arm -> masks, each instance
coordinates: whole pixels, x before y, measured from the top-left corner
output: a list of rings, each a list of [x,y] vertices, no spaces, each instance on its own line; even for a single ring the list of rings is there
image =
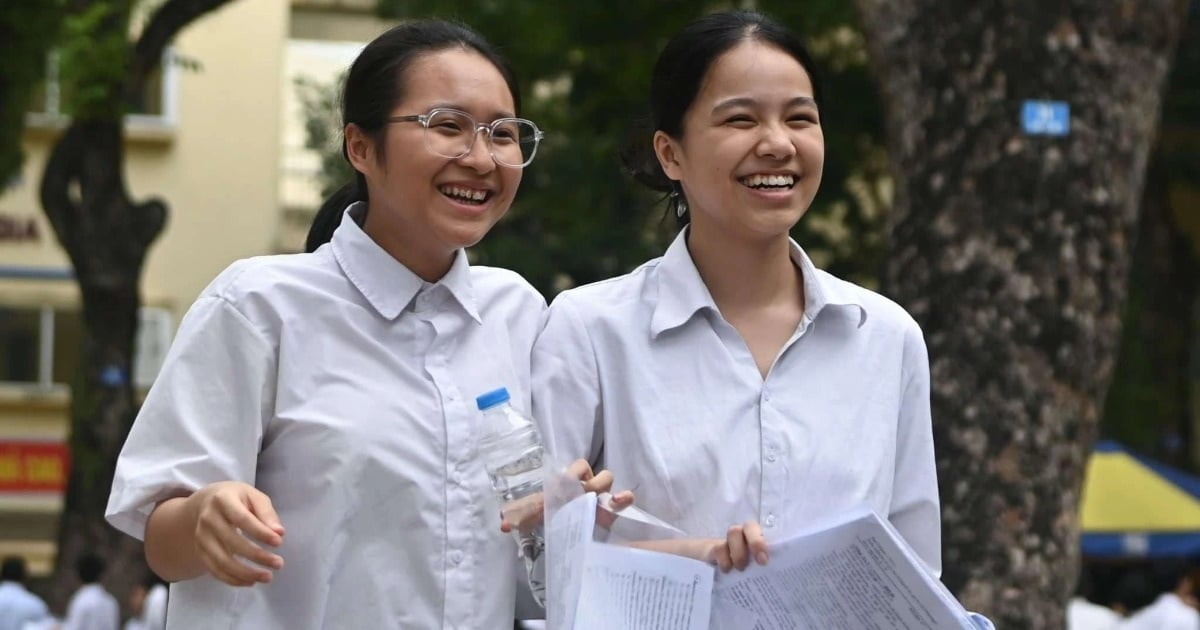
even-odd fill
[[[157,573],[172,580],[190,579],[207,571],[232,585],[262,580],[262,573],[241,563],[232,556],[240,556],[276,569],[282,562],[236,532],[238,528],[262,544],[277,545],[283,532],[268,498],[252,486],[265,425],[273,414],[275,359],[273,345],[225,299],[210,296],[201,298],[184,319],[163,368],[132,429],[119,459],[106,516],[115,527],[146,541],[147,560]]]
[[[604,432],[601,387],[595,353],[586,327],[575,312],[569,293],[560,295],[547,312],[545,324],[534,345],[531,364],[532,379],[533,415],[537,420],[542,438],[551,457],[562,463],[582,458],[595,468],[601,463],[604,444]]]
[[[940,575],[941,565],[940,511],[931,422],[930,395],[930,373],[926,347],[920,330],[914,323],[906,333],[904,352],[904,380],[898,421],[896,458],[892,500],[888,516],[889,520],[923,561],[932,575]]]
[[[189,496],[168,499],[157,506],[149,517],[146,528],[145,549],[148,564],[160,576],[170,581],[190,579],[208,572],[221,581],[234,586],[249,586],[257,582],[270,583],[272,572],[241,562],[243,558],[276,570],[283,567],[283,558],[267,551],[252,541],[278,548],[285,532],[268,497],[250,485],[239,482],[217,482]]]

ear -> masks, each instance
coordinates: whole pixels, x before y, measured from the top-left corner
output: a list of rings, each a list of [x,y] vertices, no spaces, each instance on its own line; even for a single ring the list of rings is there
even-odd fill
[[[657,158],[664,172],[668,178],[677,181],[682,180],[682,168],[679,161],[681,152],[678,142],[659,129],[653,136],[653,147]]]
[[[375,152],[373,139],[356,124],[352,123],[346,125],[344,132],[346,157],[355,170],[365,174],[372,171],[375,165]]]

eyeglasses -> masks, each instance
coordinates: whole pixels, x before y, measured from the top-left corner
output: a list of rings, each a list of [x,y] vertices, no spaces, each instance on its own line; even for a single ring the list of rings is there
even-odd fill
[[[471,151],[479,132],[485,132],[490,155],[497,164],[514,168],[523,168],[532,162],[544,133],[531,121],[518,118],[500,118],[488,124],[479,123],[467,113],[455,109],[437,108],[425,114],[390,117],[386,122],[419,122],[424,128],[424,141],[427,149],[434,154],[448,158],[461,158]]]

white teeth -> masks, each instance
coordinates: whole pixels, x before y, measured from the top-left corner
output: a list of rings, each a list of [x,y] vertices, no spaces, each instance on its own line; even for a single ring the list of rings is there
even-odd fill
[[[790,187],[794,184],[795,180],[794,176],[786,174],[782,175],[767,175],[757,174],[742,178],[742,182],[746,185],[752,187],[768,186],[775,187]]]
[[[443,186],[439,188],[441,192],[446,195],[474,201],[481,202],[485,199],[488,193],[484,190],[467,188],[459,186]]]

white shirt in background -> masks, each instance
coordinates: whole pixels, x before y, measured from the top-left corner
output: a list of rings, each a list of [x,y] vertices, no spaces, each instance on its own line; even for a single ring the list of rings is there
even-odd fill
[[[935,575],[940,571],[940,519],[930,415],[928,362],[920,328],[902,308],[881,296],[818,270],[793,241],[791,258],[803,274],[806,310],[799,326],[778,357],[764,381],[745,342],[720,313],[687,251],[684,231],[661,258],[649,262],[625,276],[567,291],[555,298],[534,351],[534,408],[550,452],[565,462],[581,456],[615,473],[614,489],[635,489],[638,506],[696,536],[723,538],[729,526],[756,518],[771,541],[841,511],[864,503],[889,519]]]
[[[1066,613],[1066,630],[1114,630],[1122,620],[1121,616],[1111,609],[1091,602],[1081,597],[1074,597],[1069,601]]]
[[[62,624],[62,630],[118,630],[120,626],[120,610],[117,600],[100,585],[93,583],[81,586],[72,597],[68,605],[67,612]]]
[[[1173,593],[1164,593],[1157,598],[1155,602],[1135,613],[1118,626],[1121,630],[1200,630],[1200,611],[1190,606]]]
[[[36,595],[28,591],[22,584],[15,581],[2,581],[0,585],[0,630],[22,630],[27,623],[50,620],[50,615],[47,607],[43,600]]]
[[[207,576],[172,584],[168,616],[171,628],[313,628],[512,628],[517,566],[514,540],[499,531],[498,507],[476,448],[481,419],[474,397],[498,387],[507,387],[516,406],[529,409],[529,355],[545,306],[542,296],[512,271],[470,266],[461,250],[446,277],[428,285],[375,244],[350,217],[353,205],[330,242],[315,253],[255,258],[235,263],[208,287],[188,312],[121,454],[107,512],[112,525],[142,538],[147,517],[157,502],[225,479],[250,482],[270,496],[287,532],[279,552],[286,562],[270,584],[236,589]]]

